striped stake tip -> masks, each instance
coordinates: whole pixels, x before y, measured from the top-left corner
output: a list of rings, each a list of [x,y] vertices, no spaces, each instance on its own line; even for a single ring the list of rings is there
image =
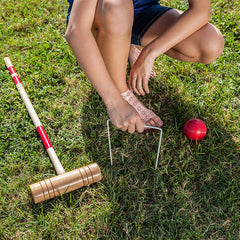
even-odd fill
[[[9,68],[11,65],[12,67],[12,65],[11,61],[9,57],[5,57],[4,60],[7,68]]]

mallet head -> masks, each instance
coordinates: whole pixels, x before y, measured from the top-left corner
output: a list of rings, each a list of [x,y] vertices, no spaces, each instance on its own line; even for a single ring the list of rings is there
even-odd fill
[[[94,163],[89,165],[88,165],[78,169],[47,179],[30,185],[30,188],[32,193],[33,199],[35,203],[39,203],[52,198],[60,195],[66,193],[70,192],[87,185],[100,181],[102,178],[101,171],[98,165],[99,164]]]

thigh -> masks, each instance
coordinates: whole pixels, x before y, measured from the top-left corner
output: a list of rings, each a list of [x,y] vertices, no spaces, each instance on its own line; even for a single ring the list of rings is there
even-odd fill
[[[142,39],[145,34],[148,30],[153,24],[156,21],[165,13],[171,9],[172,8],[162,6],[157,3],[152,2],[152,3],[147,4],[143,4],[139,6],[134,8],[134,20],[132,30],[132,36],[131,43],[133,44],[142,46]]]
[[[214,45],[219,46],[217,43],[222,42],[223,37],[218,29],[212,24],[208,23],[197,31],[184,40],[179,43],[167,52],[165,54],[169,56],[180,60],[187,61],[199,61],[200,56],[202,52],[206,51],[206,48],[214,49]],[[173,24],[177,21],[179,17],[182,13],[182,11],[174,9],[171,9],[158,18],[149,28],[144,35],[142,39],[142,45],[145,46],[162,34]]]
[[[142,45],[145,46],[151,42],[153,40],[166,31],[171,25],[177,21],[182,12],[179,10],[174,9],[170,9],[159,17],[148,29],[145,33],[142,38]]]

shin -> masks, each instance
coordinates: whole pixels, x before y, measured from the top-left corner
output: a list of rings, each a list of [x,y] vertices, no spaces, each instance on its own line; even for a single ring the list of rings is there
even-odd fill
[[[127,90],[126,77],[126,72],[129,49],[130,47],[131,31],[133,20],[133,9],[132,2],[128,0],[103,0],[98,3],[94,25],[95,24],[97,30],[96,39],[108,71],[114,83],[121,93]]]

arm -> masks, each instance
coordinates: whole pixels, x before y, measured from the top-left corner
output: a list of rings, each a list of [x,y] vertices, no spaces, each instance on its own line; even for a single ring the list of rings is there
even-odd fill
[[[177,22],[161,36],[160,36],[155,40],[147,46],[146,50],[154,59],[164,53],[177,44],[191,35],[202,27],[207,24],[210,18],[210,0],[189,0],[189,8],[182,14],[180,16]]]
[[[124,130],[128,129],[129,132],[133,132],[137,130],[142,133],[144,124],[134,109],[122,99],[120,93],[114,84],[107,70],[103,59],[95,39],[92,33],[92,28],[96,11],[98,0],[75,0],[73,4],[68,26],[65,36],[79,64],[96,90],[102,98],[106,105],[112,122],[115,126]]]
[[[110,77],[105,66],[104,62],[94,37],[91,30],[92,28],[94,19],[96,6],[98,1],[96,0],[75,0],[72,9],[67,30],[65,35],[66,39],[70,46],[79,64],[90,80],[94,87],[102,98],[105,103],[110,101],[112,95],[118,96],[119,94]]]
[[[144,94],[142,87],[143,86],[144,90],[149,93],[148,85],[148,81],[155,59],[162,54],[166,52],[173,47],[191,35],[202,27],[209,22],[210,14],[210,0],[189,0],[189,7],[184,13],[180,15],[178,19],[171,27],[150,43],[143,49],[131,72],[130,77],[130,87],[134,90],[139,94]]]

